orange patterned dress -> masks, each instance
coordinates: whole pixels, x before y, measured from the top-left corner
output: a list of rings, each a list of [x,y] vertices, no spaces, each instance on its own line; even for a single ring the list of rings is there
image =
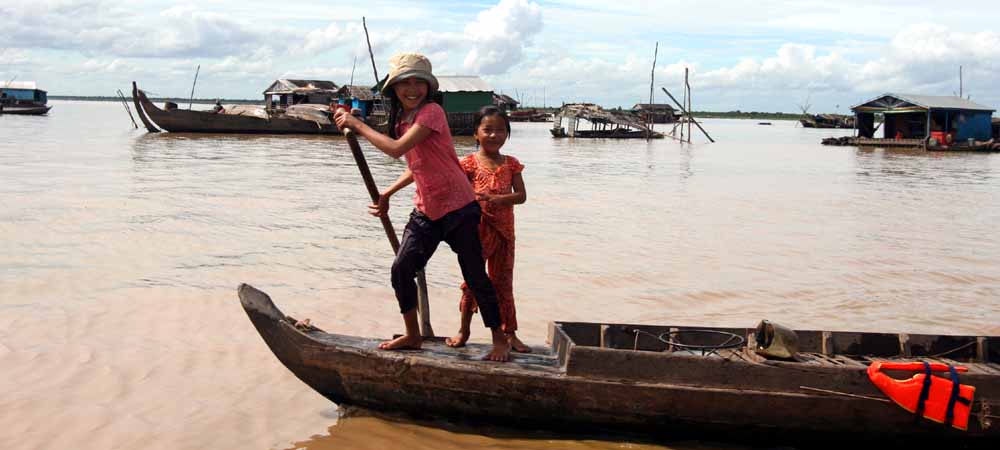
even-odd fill
[[[516,314],[513,295],[513,272],[515,256],[514,246],[515,242],[513,205],[498,205],[487,202],[480,202],[482,213],[479,229],[488,275],[496,291],[500,310],[502,329],[505,333],[513,333],[517,328]],[[465,156],[460,163],[471,182],[476,193],[500,194],[509,194],[513,192],[512,181],[514,175],[522,172],[523,166],[515,157],[506,155],[503,163],[493,171],[481,166],[474,153]],[[470,289],[463,282],[462,289],[463,294],[459,306],[460,311],[477,311],[476,301]]]

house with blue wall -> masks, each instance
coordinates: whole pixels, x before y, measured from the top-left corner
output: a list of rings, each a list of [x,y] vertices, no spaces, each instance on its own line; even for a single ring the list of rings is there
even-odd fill
[[[33,103],[43,105],[47,103],[47,92],[43,90],[38,89],[35,82],[13,82],[8,82],[0,83],[0,98],[5,98],[7,103],[13,104],[15,102],[24,104]]]
[[[341,104],[350,105],[352,109],[357,108],[361,113],[361,117],[367,117],[374,112],[374,108],[376,101],[381,101],[381,95],[371,87],[354,85],[344,85],[337,91],[338,103]]]
[[[995,109],[955,96],[936,96],[887,93],[851,108],[855,115],[859,138],[874,138],[877,129],[875,125],[876,113],[883,117],[882,134],[884,139],[907,140],[919,139],[924,140],[933,139],[942,144],[948,141],[957,142],[964,142],[970,139],[977,141],[985,141],[992,138],[992,114]]]

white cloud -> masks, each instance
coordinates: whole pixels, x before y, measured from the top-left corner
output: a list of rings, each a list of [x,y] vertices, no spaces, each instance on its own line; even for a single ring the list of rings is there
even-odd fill
[[[326,52],[353,44],[357,45],[363,36],[364,31],[360,23],[350,23],[343,27],[336,23],[332,23],[324,28],[312,30],[306,33],[303,44],[299,47],[295,48],[291,51],[292,54],[307,55],[313,55]]]
[[[533,36],[541,31],[543,25],[541,8],[535,3],[530,3],[526,0],[501,0],[497,5],[490,9],[479,13],[476,21],[466,26],[465,34],[473,43],[473,48],[467,55],[464,61],[465,68],[479,74],[491,75],[503,73],[521,61],[525,46],[530,46]]]

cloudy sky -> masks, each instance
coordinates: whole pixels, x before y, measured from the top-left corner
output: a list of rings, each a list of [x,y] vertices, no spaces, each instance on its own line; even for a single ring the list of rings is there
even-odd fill
[[[799,104],[810,103],[814,112],[838,112],[884,92],[950,95],[959,93],[959,66],[963,66],[964,92],[977,102],[1000,108],[1000,10],[995,1],[970,0],[956,4],[915,0],[734,1],[552,0],[418,1],[414,0],[312,1],[203,0],[197,1],[1,0],[0,11],[0,79],[37,82],[52,95],[111,95],[134,80],[147,90],[163,96],[187,97],[197,65],[201,65],[196,97],[255,98],[276,78],[328,79],[341,84],[371,84],[374,78],[360,19],[366,16],[379,74],[385,74],[389,57],[397,51],[418,51],[430,56],[437,74],[477,74],[496,89],[534,105],[586,100],[607,106],[626,106],[647,101],[655,42],[659,42],[655,102],[669,102],[659,90],[660,85],[679,93],[685,67],[690,70],[695,110],[798,111]]]

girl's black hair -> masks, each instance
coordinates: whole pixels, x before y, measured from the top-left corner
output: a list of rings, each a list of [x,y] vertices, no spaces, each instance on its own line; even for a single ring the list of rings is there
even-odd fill
[[[507,133],[507,139],[509,139],[511,131],[511,127],[509,118],[503,110],[494,105],[488,105],[481,108],[478,112],[474,114],[474,130],[478,130],[479,127],[482,121],[485,117],[497,116],[502,118],[505,124]]]
[[[395,140],[399,138],[396,131],[396,126],[399,122],[402,111],[402,104],[397,97],[394,89],[390,87],[382,97],[389,99],[388,131],[388,135]],[[432,102],[443,106],[443,97],[439,90],[433,93],[429,93],[424,102]]]

